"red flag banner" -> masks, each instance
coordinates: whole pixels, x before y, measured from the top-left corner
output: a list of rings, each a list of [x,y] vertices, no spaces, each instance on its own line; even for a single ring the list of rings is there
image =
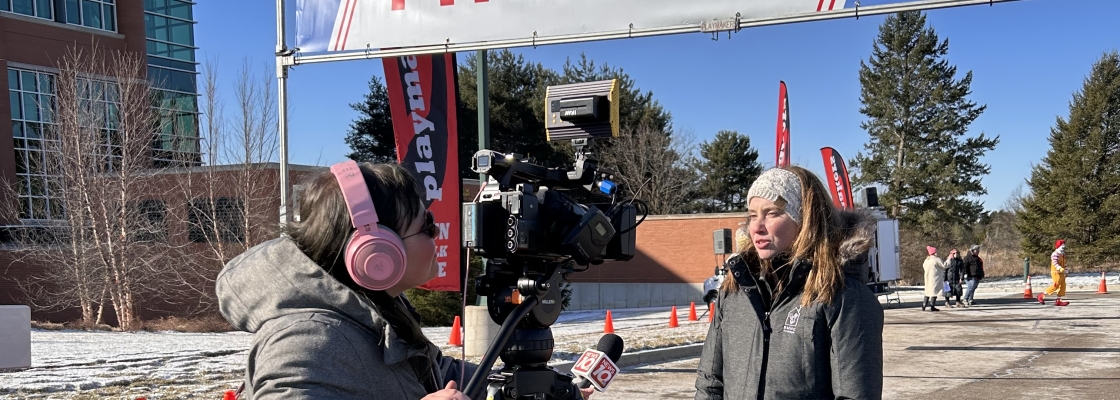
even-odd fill
[[[436,239],[436,260],[440,270],[435,278],[421,286],[425,289],[444,291],[461,291],[461,181],[459,176],[456,114],[457,100],[456,65],[453,53],[438,55],[426,55],[383,59],[388,94],[399,162],[423,185],[425,204],[432,213],[441,233]]]
[[[789,104],[786,84],[780,80],[780,87],[777,122],[776,133],[776,167],[783,167],[789,166],[790,162],[790,133]]]
[[[854,207],[852,192],[848,172],[844,162],[839,153],[830,147],[822,147],[821,152],[827,176],[828,184],[832,195],[835,206],[842,209],[853,209]]]

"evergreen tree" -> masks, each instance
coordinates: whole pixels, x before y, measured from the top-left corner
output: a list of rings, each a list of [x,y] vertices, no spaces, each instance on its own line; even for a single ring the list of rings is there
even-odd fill
[[[732,212],[745,211],[747,206],[745,196],[750,186],[762,171],[762,166],[758,161],[758,150],[752,147],[748,136],[734,131],[723,130],[718,132],[711,142],[704,142],[699,145],[701,160],[696,161],[696,167],[702,177],[698,190],[701,198],[699,208],[705,212]]]
[[[1065,239],[1069,244],[1071,261],[1082,266],[1095,266],[1120,256],[1120,55],[1113,51],[1103,55],[1094,65],[1091,74],[1086,78],[1080,91],[1073,94],[1068,119],[1058,117],[1049,137],[1050,149],[1039,165],[1034,166],[1028,183],[1032,193],[1024,199],[1016,226],[1023,237],[1021,246],[1030,254],[1041,257],[1049,255],[1056,239]]]
[[[515,153],[532,158],[532,162],[551,167],[557,167],[570,163],[570,156],[552,147],[546,139],[544,127],[544,98],[546,86],[555,73],[539,64],[526,61],[523,56],[504,49],[487,53],[489,89],[490,123],[490,149],[505,153]],[[459,60],[459,136],[461,170],[465,178],[477,177],[477,173],[470,170],[471,158],[478,149],[477,88],[477,58],[473,53]]]
[[[352,121],[345,140],[350,147],[352,151],[347,157],[360,162],[366,161],[378,163],[385,162],[396,162],[397,156],[388,96],[386,87],[378,76],[373,76],[369,82],[370,92],[366,94],[362,102],[349,104],[351,108],[360,113],[359,119]]]
[[[887,17],[881,26],[868,63],[861,62],[860,72],[862,112],[868,119],[860,125],[871,136],[863,151],[853,158],[852,165],[858,172],[853,183],[861,185],[876,184],[887,187],[879,198],[892,215],[901,219],[905,225],[927,232],[944,231],[946,222],[969,225],[982,221],[983,205],[972,197],[987,193],[980,180],[991,168],[979,159],[999,142],[999,137],[989,138],[982,133],[975,137],[965,137],[969,126],[987,108],[969,100],[972,73],[956,80],[957,70],[944,59],[948,51],[948,40],[940,41],[934,30],[926,26],[926,16],[920,12],[904,12]]]

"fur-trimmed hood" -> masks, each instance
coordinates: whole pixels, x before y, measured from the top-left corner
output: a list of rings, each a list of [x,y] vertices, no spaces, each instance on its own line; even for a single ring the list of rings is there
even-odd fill
[[[839,254],[840,262],[844,266],[846,274],[858,276],[862,282],[868,281],[869,262],[868,251],[874,244],[876,221],[868,212],[861,210],[839,210],[838,215],[844,238],[839,247]]]

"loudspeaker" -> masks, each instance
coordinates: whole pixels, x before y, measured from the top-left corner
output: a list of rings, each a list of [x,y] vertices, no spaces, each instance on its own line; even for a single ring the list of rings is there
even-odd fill
[[[714,231],[713,235],[714,245],[714,250],[716,255],[724,254],[728,254],[732,253],[732,229],[719,229]]]
[[[877,191],[875,187],[869,187],[864,189],[866,206],[869,207],[878,207],[879,205],[877,194]]]

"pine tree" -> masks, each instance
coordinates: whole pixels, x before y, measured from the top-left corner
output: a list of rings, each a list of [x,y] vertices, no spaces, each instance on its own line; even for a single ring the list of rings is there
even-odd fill
[[[901,219],[906,226],[920,228],[928,233],[943,230],[946,222],[968,225],[981,221],[984,213],[982,204],[972,197],[988,193],[980,180],[991,168],[979,159],[999,142],[999,137],[989,138],[982,133],[975,137],[965,137],[969,126],[987,108],[969,100],[972,72],[956,80],[957,70],[944,59],[948,51],[948,40],[940,41],[934,29],[926,27],[926,16],[919,12],[904,12],[887,17],[881,26],[868,63],[861,62],[860,72],[862,112],[868,119],[860,125],[871,136],[863,151],[853,158],[852,166],[858,173],[853,182],[858,185],[878,184],[887,188],[879,197],[892,215]]]
[[[505,153],[515,153],[531,158],[532,162],[551,167],[570,165],[570,156],[552,147],[546,139],[544,127],[544,95],[547,84],[556,73],[539,64],[526,61],[524,57],[507,50],[487,52],[488,66],[490,121],[490,149]],[[460,105],[459,112],[460,161],[462,176],[466,178],[478,177],[476,173],[470,171],[471,158],[478,149],[477,90],[477,58],[473,53],[460,59],[458,76]]]
[[[1049,137],[1050,149],[1040,164],[1034,166],[1028,182],[1032,194],[1023,199],[1023,209],[1019,214],[1017,227],[1023,236],[1022,245],[1024,250],[1037,257],[1049,256],[1056,239],[1066,239],[1074,265],[1092,267],[1120,256],[1120,55],[1113,51],[1103,55],[1096,63],[1080,91],[1073,94],[1068,119],[1058,117]]]
[[[397,156],[388,96],[386,87],[378,76],[373,76],[369,82],[370,92],[366,94],[362,102],[358,103],[352,103],[349,107],[360,113],[360,117],[352,122],[345,140],[350,147],[352,151],[347,157],[360,162],[396,162]]]
[[[758,161],[758,151],[751,146],[750,138],[735,131],[722,130],[718,132],[711,142],[706,141],[700,144],[700,155],[702,159],[696,162],[696,168],[702,176],[698,191],[701,198],[699,208],[705,212],[733,212],[744,211],[747,207],[745,196],[750,186],[762,171],[762,166]]]

